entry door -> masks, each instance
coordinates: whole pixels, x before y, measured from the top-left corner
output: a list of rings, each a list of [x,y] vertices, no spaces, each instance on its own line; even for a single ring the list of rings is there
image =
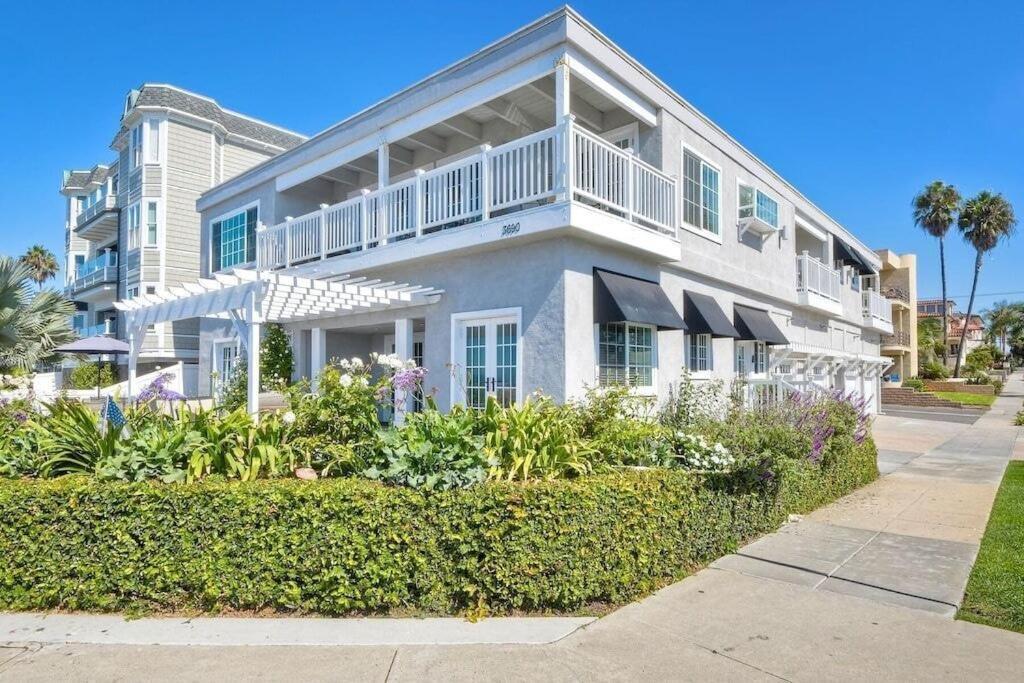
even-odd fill
[[[484,408],[488,395],[494,395],[501,405],[506,406],[519,402],[521,388],[519,384],[519,323],[515,317],[495,317],[460,321],[458,329],[458,357],[454,359],[457,366],[462,366],[462,380],[465,402],[468,407]]]
[[[230,381],[235,369],[238,357],[238,347],[237,342],[233,340],[214,342],[214,365],[218,375],[215,390],[218,394]]]

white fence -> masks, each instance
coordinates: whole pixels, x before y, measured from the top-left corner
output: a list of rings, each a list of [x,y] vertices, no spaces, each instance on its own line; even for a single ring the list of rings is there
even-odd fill
[[[874,318],[890,324],[892,323],[892,306],[891,301],[873,290],[868,289],[862,292],[863,312],[865,318]]]
[[[413,177],[333,205],[324,205],[318,210],[259,231],[257,243],[257,264],[259,269],[272,269],[371,248],[488,218],[499,212],[508,213],[546,203],[559,195],[572,196],[616,214],[643,227],[675,236],[676,181],[626,150],[622,150],[569,122],[492,148],[484,144],[477,153],[429,171],[417,171]]]

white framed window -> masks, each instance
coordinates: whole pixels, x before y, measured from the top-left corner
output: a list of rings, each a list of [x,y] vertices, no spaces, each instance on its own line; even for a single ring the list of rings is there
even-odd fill
[[[721,234],[720,221],[720,198],[721,190],[720,181],[721,175],[720,170],[688,148],[683,146],[683,225],[718,236]]]
[[[127,233],[128,250],[140,248],[140,237],[141,205],[137,203],[128,207],[126,211]]]
[[[138,297],[140,290],[139,286],[135,286],[127,288],[126,293],[125,299],[132,299]]]
[[[452,327],[451,365],[453,369],[451,386],[452,404],[463,403],[470,408],[484,408],[489,395],[495,397],[500,404],[505,406],[519,403],[523,386],[522,329],[520,308],[460,313],[451,315]]]
[[[157,218],[158,214],[157,207],[157,202],[149,200],[146,204],[146,246],[157,246],[158,242],[158,231]]]
[[[713,364],[710,334],[689,334],[688,339],[687,367],[692,372],[707,372],[713,369]]]
[[[217,271],[256,262],[256,229],[259,211],[258,202],[254,204],[238,209],[218,217],[211,222],[211,271]]]
[[[129,152],[132,170],[142,165],[142,151],[142,125],[138,124],[130,130]]]
[[[744,343],[739,341],[734,342],[735,348],[735,372],[739,375],[745,375],[747,372],[747,350]]]
[[[756,217],[765,223],[777,229],[779,228],[779,205],[775,199],[750,185],[740,182],[738,186],[738,215],[740,219]]]
[[[755,374],[763,374],[767,372],[767,351],[765,342],[756,341],[751,345],[753,346],[752,361],[752,369]]]
[[[601,137],[617,148],[624,150],[638,150],[639,144],[639,125],[635,122],[601,134]]]
[[[623,322],[597,324],[598,382],[599,386],[626,386],[638,388],[653,388],[656,352],[656,331],[653,326]]]
[[[149,120],[147,123],[148,132],[145,146],[146,150],[146,160],[151,163],[159,163],[160,159],[160,122],[157,120]]]

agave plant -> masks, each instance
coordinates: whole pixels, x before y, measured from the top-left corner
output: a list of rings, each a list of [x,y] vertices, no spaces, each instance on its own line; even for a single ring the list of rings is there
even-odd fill
[[[42,467],[47,476],[58,476],[72,474],[99,474],[102,467],[116,454],[123,426],[108,424],[106,429],[101,429],[99,416],[86,405],[75,401],[59,400],[54,403],[45,405],[48,416],[32,422],[32,428],[37,435],[39,450],[51,456]]]
[[[69,324],[70,317],[75,313],[73,304],[56,291],[33,292],[30,284],[32,277],[29,266],[9,257],[0,257],[0,368],[17,368],[30,370],[39,362],[51,356],[54,347],[74,339],[75,335]]]

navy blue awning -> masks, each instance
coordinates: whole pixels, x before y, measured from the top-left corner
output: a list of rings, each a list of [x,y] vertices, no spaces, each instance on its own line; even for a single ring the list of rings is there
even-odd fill
[[[594,314],[596,323],[629,322],[654,325],[661,329],[686,329],[685,323],[661,287],[658,283],[594,268]]]
[[[752,308],[738,304],[734,304],[734,311],[735,327],[739,332],[741,340],[749,340],[760,341],[770,345],[782,345],[789,344],[788,340],[771,319],[767,311]]]
[[[711,296],[687,291],[684,295],[684,321],[688,331],[692,334],[709,334],[713,337],[723,337],[738,338],[740,335],[718,303]]]

